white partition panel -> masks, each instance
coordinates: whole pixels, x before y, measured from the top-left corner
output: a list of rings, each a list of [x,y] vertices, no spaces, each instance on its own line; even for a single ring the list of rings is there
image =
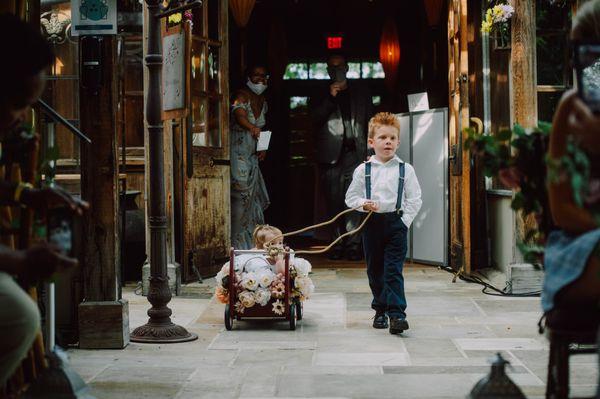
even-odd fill
[[[397,115],[400,122],[400,144],[398,149],[397,154],[403,161],[411,163],[411,117],[409,113],[405,114]],[[407,258],[412,258],[412,249],[410,244],[412,237],[412,230],[409,230],[408,235],[408,244]]]
[[[436,109],[427,111],[408,113],[398,115],[401,123],[401,142],[397,153],[399,157],[413,165],[421,187],[423,204],[409,231],[409,251],[407,256],[416,262],[440,265],[447,265],[448,226],[447,129],[447,109]]]

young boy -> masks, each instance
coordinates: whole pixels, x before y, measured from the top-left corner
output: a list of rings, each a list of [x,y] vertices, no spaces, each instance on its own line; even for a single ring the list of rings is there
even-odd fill
[[[412,166],[402,161],[395,153],[399,145],[400,125],[398,120],[392,113],[377,113],[368,123],[368,145],[376,154],[355,169],[352,182],[347,191],[345,201],[350,208],[361,206],[363,212],[374,211],[363,230],[362,235],[370,288],[373,294],[372,307],[376,312],[373,324],[374,328],[382,329],[388,327],[388,315],[390,319],[389,330],[390,334],[399,334],[409,328],[405,311],[407,306],[404,289],[403,266],[407,251],[407,231],[422,204],[420,187]]]

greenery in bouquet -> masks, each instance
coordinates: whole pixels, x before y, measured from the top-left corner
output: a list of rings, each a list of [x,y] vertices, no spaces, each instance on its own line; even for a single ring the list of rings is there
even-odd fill
[[[489,177],[498,177],[505,186],[516,190],[511,205],[512,209],[522,213],[524,217],[534,215],[537,225],[526,230],[522,241],[517,244],[527,262],[540,263],[546,236],[552,227],[547,199],[546,178],[546,152],[551,125],[540,121],[537,128],[531,129],[525,129],[517,124],[510,130],[503,130],[494,135],[481,135],[471,128],[467,129],[468,137],[465,144],[482,165],[484,174]]]

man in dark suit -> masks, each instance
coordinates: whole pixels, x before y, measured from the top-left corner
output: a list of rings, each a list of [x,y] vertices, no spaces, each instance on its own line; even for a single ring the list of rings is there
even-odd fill
[[[359,81],[349,82],[346,77],[349,67],[343,54],[336,53],[329,56],[327,69],[331,80],[329,91],[325,97],[311,99],[310,107],[317,134],[317,159],[319,163],[322,189],[326,200],[328,217],[332,217],[345,209],[344,197],[352,178],[353,171],[367,156],[367,135],[368,121],[372,114],[372,98],[366,85]],[[344,257],[349,260],[362,260],[362,251],[360,247],[360,235],[356,234],[335,246],[330,254],[330,259],[340,259]],[[357,227],[360,222],[360,215],[353,211],[344,218],[340,218],[333,228],[336,237]]]

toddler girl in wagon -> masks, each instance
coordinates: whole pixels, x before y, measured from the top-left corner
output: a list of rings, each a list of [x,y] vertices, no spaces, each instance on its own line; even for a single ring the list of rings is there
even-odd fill
[[[266,306],[269,302],[273,302],[273,312],[283,311],[279,299],[283,298],[285,291],[284,277],[285,273],[285,261],[282,253],[272,256],[268,254],[244,254],[236,255],[234,265],[237,286],[237,301],[234,305],[238,311],[257,305]],[[306,259],[295,257],[292,250],[289,258],[291,285],[292,289],[291,296],[294,300],[305,301],[314,291],[314,285],[308,275],[311,270],[311,265]],[[252,250],[265,250],[272,247],[283,247],[283,235],[280,229],[269,225],[259,225],[254,230],[253,237],[255,246]],[[230,264],[228,261],[216,277],[217,285],[215,294],[218,300],[223,303],[229,303],[229,274]]]

